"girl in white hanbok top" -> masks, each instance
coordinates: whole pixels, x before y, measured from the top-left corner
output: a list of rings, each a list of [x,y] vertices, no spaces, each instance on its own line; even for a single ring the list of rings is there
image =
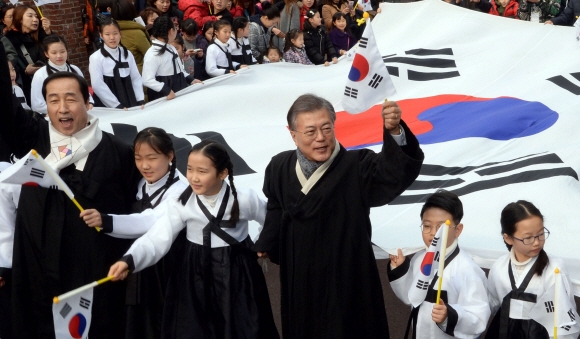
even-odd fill
[[[175,98],[175,93],[185,88],[194,82],[193,74],[189,76],[185,71],[177,50],[171,43],[176,39],[177,32],[170,18],[166,16],[159,16],[154,22],[152,29],[152,33],[155,38],[152,41],[152,46],[145,54],[142,74],[143,84],[147,88],[148,100],[152,101],[159,98],[165,97],[169,100]]]
[[[114,19],[108,18],[104,18],[99,27],[101,37],[103,41],[102,47],[91,55],[89,59],[89,71],[91,78],[91,82],[94,93],[95,106],[100,107],[104,107],[126,109],[136,106],[140,106],[144,109],[144,92],[142,86],[142,80],[133,55],[125,47],[121,45],[121,30],[119,25]]]
[[[207,51],[205,68],[207,73],[210,77],[214,77],[225,74],[231,73],[235,74],[238,69],[246,67],[248,65],[241,64],[233,60],[231,52],[231,46],[229,45],[235,42],[230,41],[231,35],[231,26],[229,22],[224,20],[218,20],[214,25],[214,38],[213,43],[209,45]]]
[[[185,227],[187,239],[184,254],[172,273],[167,287],[162,327],[162,338],[279,338],[278,333],[274,324],[265,280],[257,259],[256,253],[251,250],[253,244],[248,234],[248,220],[254,220],[262,225],[266,214],[266,202],[251,190],[237,190],[233,184],[233,165],[225,148],[218,143],[207,140],[193,146],[188,158],[187,175],[190,186],[177,201],[170,201],[162,218],[142,237],[137,240],[122,259],[111,267],[109,275],[121,280],[127,276],[127,270],[138,271],[153,264],[165,255],[179,232]],[[229,184],[224,181],[229,177]]]
[[[45,80],[49,75],[58,72],[73,72],[84,78],[84,76],[81,71],[77,66],[68,63],[68,45],[65,39],[61,36],[53,34],[46,37],[43,41],[44,52],[48,60],[48,64],[37,70],[34,74],[31,85],[31,106],[33,111],[44,114],[47,114],[47,106],[45,98],[42,94],[42,87]],[[89,110],[93,108],[94,102],[92,96],[89,95]]]
[[[495,315],[486,334],[486,338],[501,339],[521,338],[538,339],[547,339],[553,337],[553,326],[548,330],[530,316],[536,304],[548,290],[553,287],[555,280],[555,268],[559,269],[562,281],[567,291],[558,292],[565,293],[573,308],[572,310],[564,310],[576,314],[574,296],[571,291],[566,269],[561,260],[547,255],[543,248],[550,233],[544,226],[543,215],[532,203],[522,200],[506,205],[501,214],[501,227],[504,241],[510,252],[498,259],[490,270],[488,278],[488,291],[491,310]],[[558,333],[558,338],[577,338],[578,334],[567,334],[566,328],[559,328]],[[548,305],[538,305],[545,309],[549,309]]]
[[[176,201],[188,186],[186,181],[180,177],[176,169],[175,151],[171,137],[162,129],[154,127],[149,127],[138,133],[134,141],[135,161],[137,167],[143,177],[138,185],[137,200],[132,209],[135,214],[125,215],[102,215],[96,210],[86,210],[80,215],[90,227],[99,226],[103,228],[103,232],[113,237],[135,239],[144,234],[163,214],[165,210],[164,205],[170,200]],[[125,338],[157,338],[161,336],[160,328],[165,290],[174,263],[185,243],[185,234],[182,234],[171,250],[170,255],[164,257],[163,261],[136,274],[131,275],[126,293],[127,315]]]

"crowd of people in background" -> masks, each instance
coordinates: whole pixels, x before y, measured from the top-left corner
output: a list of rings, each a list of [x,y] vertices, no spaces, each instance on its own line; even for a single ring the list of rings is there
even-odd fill
[[[361,37],[366,24],[362,22],[363,8],[357,2],[345,0],[267,0],[260,2],[253,0],[125,0],[102,0],[85,10],[84,40],[91,54],[89,70],[94,94],[94,106],[127,109],[161,97],[173,99],[176,92],[192,84],[258,64],[284,62],[308,65],[330,65],[354,46]],[[82,74],[79,68],[67,62],[67,41],[51,30],[50,19],[39,16],[35,8],[22,5],[17,6],[1,1],[0,5],[1,39],[15,73],[14,92],[24,106],[45,114],[39,85],[51,72],[72,71]],[[555,25],[573,25],[580,14],[580,0],[443,0],[452,4],[504,17]],[[369,12],[371,19],[380,11],[378,1],[371,1],[373,10]],[[53,52],[46,46],[60,41],[60,53]]]

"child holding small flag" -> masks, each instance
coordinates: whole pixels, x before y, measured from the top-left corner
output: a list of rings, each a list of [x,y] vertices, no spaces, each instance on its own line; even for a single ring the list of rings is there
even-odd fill
[[[573,295],[570,291],[570,285],[563,262],[557,258],[549,257],[543,248],[550,233],[544,226],[544,217],[536,206],[524,199],[509,204],[502,210],[500,222],[504,242],[509,250],[509,253],[499,258],[491,268],[489,274],[488,292],[491,310],[495,315],[485,338],[501,339],[516,338],[554,338],[554,312],[564,315],[568,321],[557,325],[557,338],[577,338],[577,333],[580,329],[577,325],[577,314]],[[557,306],[555,299],[544,301],[543,296],[552,292],[555,284],[557,268],[565,289],[558,292],[566,298]],[[542,312],[535,312],[539,307]]]
[[[188,157],[187,176],[190,185],[177,200],[168,202],[165,214],[147,233],[136,241],[123,258],[112,266],[108,275],[123,280],[127,275],[127,270],[138,272],[160,260],[169,250],[178,233],[185,228],[187,237],[184,253],[170,277],[163,311],[162,338],[222,338],[275,339],[279,337],[273,318],[267,289],[262,271],[256,260],[258,256],[251,249],[253,243],[248,234],[248,220],[255,220],[263,224],[266,212],[266,202],[251,190],[237,190],[233,183],[233,165],[225,147],[214,141],[207,140],[194,145]],[[229,185],[224,179],[229,178]]]
[[[478,338],[485,330],[490,313],[486,291],[486,283],[485,274],[469,256],[459,248],[458,239],[463,229],[461,221],[463,214],[463,206],[457,195],[448,191],[440,190],[430,196],[425,203],[420,213],[422,237],[427,250],[418,251],[410,261],[399,248],[398,255],[390,255],[391,262],[388,268],[388,276],[393,290],[400,300],[413,307],[407,329],[407,335],[412,324],[413,338]],[[436,304],[438,289],[437,283],[441,274],[436,272],[441,246],[447,246],[445,255],[444,274],[440,295],[440,303]],[[447,243],[442,245],[442,234],[445,227],[449,227]],[[445,225],[446,220],[450,220],[450,226]]]

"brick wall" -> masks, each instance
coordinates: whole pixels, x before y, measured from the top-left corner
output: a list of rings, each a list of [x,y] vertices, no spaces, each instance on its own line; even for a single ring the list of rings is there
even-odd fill
[[[82,16],[81,10],[85,7],[85,0],[61,0],[60,3],[49,4],[41,5],[42,14],[51,21],[51,29],[56,33],[65,37],[69,46],[69,53],[68,58],[70,63],[79,67],[87,79],[89,79],[88,68],[88,55],[86,46],[84,42]]]

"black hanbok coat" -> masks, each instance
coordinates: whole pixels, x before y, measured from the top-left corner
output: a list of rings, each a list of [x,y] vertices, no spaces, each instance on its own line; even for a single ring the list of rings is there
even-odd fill
[[[15,338],[55,338],[52,311],[52,298],[56,296],[106,276],[110,266],[118,260],[131,244],[130,240],[116,239],[87,226],[79,216],[80,212],[62,191],[37,187],[22,186],[15,229],[12,277],[12,309],[13,331]],[[105,214],[128,214],[134,201],[139,177],[134,164],[134,155],[130,147],[112,135],[103,132],[102,140],[89,155],[83,171],[76,170],[73,164],[61,170],[59,174],[71,189],[80,205],[86,208],[95,208]],[[44,158],[50,153],[50,143],[47,120],[35,118],[25,112],[20,105],[13,107],[12,96],[0,96],[0,134],[17,157],[25,156],[31,149],[36,149]],[[122,283],[108,283],[95,288],[93,293],[92,320],[89,334],[90,338],[124,338],[124,310],[126,285]],[[7,94],[4,88],[11,84],[9,78],[0,77],[0,90]],[[4,52],[0,50],[0,67],[7,69]],[[0,76],[6,71],[2,69]]]
[[[268,199],[268,209],[264,227],[255,246],[256,251],[268,253],[272,261],[280,264],[282,322],[283,338],[334,338],[389,338],[388,326],[381,284],[371,242],[370,208],[385,205],[402,193],[418,176],[424,156],[415,137],[402,121],[408,145],[399,147],[385,128],[383,149],[379,155],[368,149],[347,151],[342,147],[331,165],[306,196],[301,191],[302,187],[296,174],[296,151],[287,151],[274,156],[266,170],[263,190]]]

